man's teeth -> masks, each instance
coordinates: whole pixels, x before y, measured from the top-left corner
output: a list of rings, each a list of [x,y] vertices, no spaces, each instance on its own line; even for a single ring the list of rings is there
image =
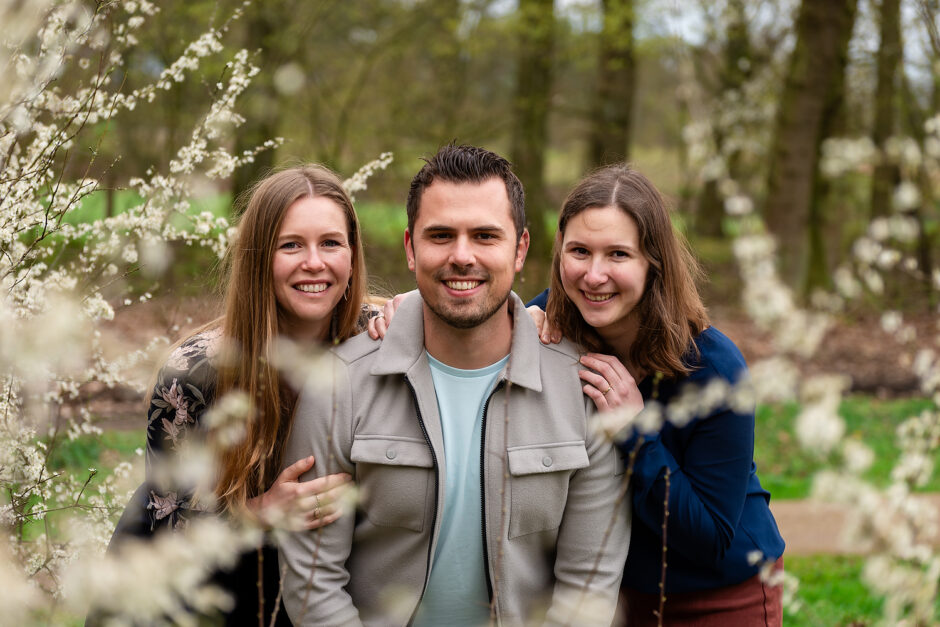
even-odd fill
[[[445,285],[449,288],[455,290],[461,291],[470,290],[476,287],[480,284],[480,281],[445,281]]]
[[[324,283],[319,283],[315,284],[302,284],[295,286],[301,291],[311,293],[318,293],[323,291],[327,289],[328,284]]]
[[[593,295],[591,294],[585,293],[586,298],[590,301],[595,302],[602,302],[608,300],[614,295],[610,293],[606,294]]]

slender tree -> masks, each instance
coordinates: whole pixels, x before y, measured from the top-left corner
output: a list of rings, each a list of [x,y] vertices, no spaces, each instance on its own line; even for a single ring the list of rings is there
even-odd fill
[[[545,157],[548,146],[548,120],[552,87],[555,32],[554,0],[520,0],[518,11],[518,55],[516,73],[516,88],[513,103],[513,125],[511,141],[511,156],[517,174],[525,187],[527,212],[531,241],[530,256],[545,260],[550,255],[551,243],[545,224],[545,216],[550,207],[544,175]],[[529,278],[543,284],[542,264],[529,264]]]
[[[921,23],[926,30],[928,45],[928,60],[931,70],[931,88],[927,111],[922,109],[909,79],[901,71],[902,100],[905,123],[904,130],[918,142],[922,152],[926,152],[927,136],[925,126],[929,111],[940,111],[940,34],[937,27],[937,20],[940,9],[939,0],[918,0],[917,7]],[[933,184],[926,163],[922,161],[911,175],[920,192],[921,200],[911,213],[920,225],[916,253],[928,309],[932,310],[936,304],[937,296],[932,277],[938,238],[937,230],[930,228],[930,222],[936,223],[939,217],[937,210]]]
[[[718,80],[718,94],[740,90],[750,75],[750,65],[751,48],[749,39],[748,26],[744,0],[730,0],[726,6],[728,27],[726,31]],[[706,182],[702,192],[695,224],[696,232],[700,235],[711,237],[722,237],[722,221],[725,215],[723,201],[717,189],[718,183],[714,178]],[[737,150],[725,155],[729,176],[734,179],[739,179],[739,155]],[[716,125],[712,131],[717,153],[724,155],[725,131]]]
[[[857,0],[803,0],[796,21],[796,44],[791,57],[777,116],[769,173],[764,214],[767,225],[778,241],[781,276],[793,287],[804,289],[807,275],[808,249],[807,229],[813,195],[813,188],[825,123],[826,109],[832,98],[831,87],[844,72],[844,50],[853,27]]]
[[[900,27],[900,0],[881,0],[880,9],[880,43],[877,55],[877,84],[875,98],[875,117],[872,132],[872,138],[875,145],[884,150],[885,142],[895,133],[897,112],[896,99],[899,70],[902,58],[902,49]],[[899,182],[899,167],[883,158],[876,166],[872,179],[870,211],[873,218],[890,214],[892,193]]]
[[[842,212],[844,200],[827,177],[817,168],[813,175],[812,195],[807,222],[808,257],[804,291],[809,295],[815,288],[828,289],[831,285],[831,267],[834,261],[827,252],[835,248],[827,244],[833,239],[839,240],[838,234],[841,230],[841,222],[834,219],[834,214]],[[824,104],[821,121],[820,142],[826,138],[846,135],[847,130],[845,70],[849,59],[849,44],[852,26],[842,32],[842,38],[838,43],[836,66]]]
[[[247,5],[243,28],[243,36],[246,46],[253,46],[257,51],[255,61],[262,71],[253,84],[246,100],[246,121],[235,138],[237,155],[277,136],[277,120],[278,96],[274,88],[272,78],[281,57],[276,47],[279,32],[284,24],[279,22],[287,18],[284,11],[271,10],[271,6]],[[233,198],[237,198],[256,181],[273,168],[275,153],[269,150],[261,153],[250,163],[233,172],[232,183]]]
[[[609,163],[626,160],[629,154],[632,111],[636,82],[636,65],[634,57],[634,4],[633,0],[602,0],[603,22],[599,45],[597,86],[592,107],[592,122],[590,148],[591,164],[596,167]]]

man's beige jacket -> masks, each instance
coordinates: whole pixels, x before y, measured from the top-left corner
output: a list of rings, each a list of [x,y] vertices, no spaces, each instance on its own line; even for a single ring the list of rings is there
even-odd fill
[[[319,530],[287,534],[280,546],[286,610],[295,625],[407,625],[412,618],[425,590],[441,522],[446,480],[441,424],[423,337],[422,299],[416,293],[402,303],[384,341],[373,341],[364,333],[335,348],[328,366],[315,373],[301,395],[283,460],[285,466],[307,455],[316,455],[315,467],[303,480],[340,471],[350,473],[359,489],[356,511]],[[629,495],[624,496],[623,465],[610,442],[590,424],[592,402],[582,394],[577,349],[568,342],[545,347],[520,299],[512,293],[510,303],[514,324],[510,358],[485,406],[482,431],[483,534],[488,586],[498,624],[609,624],[613,615],[630,537]]]

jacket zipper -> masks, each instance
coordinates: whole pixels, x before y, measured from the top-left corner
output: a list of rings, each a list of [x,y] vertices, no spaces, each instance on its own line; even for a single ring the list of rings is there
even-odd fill
[[[438,511],[439,469],[439,464],[421,413],[416,392],[409,379],[405,375],[405,381],[412,395],[417,417],[427,444],[431,453],[435,477],[434,504],[434,516],[432,524],[432,537],[429,543],[426,567],[426,571],[422,591],[414,610],[408,622],[408,626],[412,624],[424,595],[428,581],[431,568],[434,526],[436,524]]]
[[[486,509],[485,502],[486,490],[484,468],[486,427],[488,410],[490,401],[497,392],[503,385],[504,381],[500,380],[494,388],[484,404],[481,427],[480,470],[481,498],[481,522],[482,544],[485,569],[485,575],[488,597],[491,603],[493,598],[493,586],[491,581],[486,528]]]

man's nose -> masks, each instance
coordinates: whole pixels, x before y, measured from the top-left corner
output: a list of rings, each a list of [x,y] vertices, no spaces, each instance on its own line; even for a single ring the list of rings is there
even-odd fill
[[[472,244],[468,237],[460,236],[455,240],[451,255],[451,263],[458,266],[468,266],[473,265],[475,261],[475,257]]]

